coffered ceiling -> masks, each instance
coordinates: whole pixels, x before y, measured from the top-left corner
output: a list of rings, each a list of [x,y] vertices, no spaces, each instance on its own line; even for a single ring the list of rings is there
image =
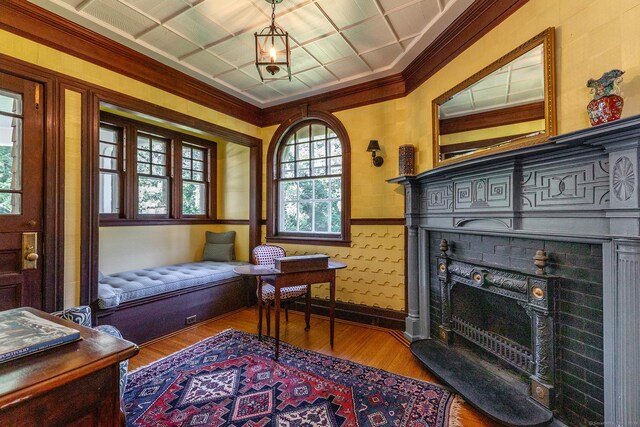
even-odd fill
[[[254,34],[270,24],[271,4],[264,0],[29,0],[35,4],[99,33],[226,92],[260,107],[266,107],[375,79],[400,72],[474,1],[470,0],[283,0],[276,8],[276,24],[289,32],[292,43],[292,81],[284,80],[261,82],[254,63]]]

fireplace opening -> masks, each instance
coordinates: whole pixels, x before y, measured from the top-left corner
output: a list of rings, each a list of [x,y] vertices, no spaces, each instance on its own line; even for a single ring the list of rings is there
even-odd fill
[[[524,309],[513,300],[500,295],[488,293],[472,287],[461,285],[456,285],[451,289],[452,312],[453,319],[458,319],[462,323],[504,338],[517,344],[531,351],[531,329],[530,320]]]

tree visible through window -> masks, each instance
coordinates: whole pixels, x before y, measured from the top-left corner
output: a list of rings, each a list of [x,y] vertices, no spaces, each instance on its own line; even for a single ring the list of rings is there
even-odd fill
[[[342,229],[342,177],[343,167],[342,144],[335,132],[324,123],[310,122],[295,127],[285,138],[279,150],[278,161],[279,218],[277,231],[287,233],[340,234]]]

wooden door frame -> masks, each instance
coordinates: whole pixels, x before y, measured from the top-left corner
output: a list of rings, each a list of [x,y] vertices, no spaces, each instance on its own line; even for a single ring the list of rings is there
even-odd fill
[[[7,56],[0,54],[0,69],[4,73],[42,84],[44,89],[43,136],[44,141],[43,172],[43,217],[41,245],[43,249],[42,276],[42,310],[49,312],[62,308],[64,300],[64,148],[60,142],[64,140],[64,127],[59,124],[64,122],[64,100],[60,95],[60,88],[58,79],[47,70]]]

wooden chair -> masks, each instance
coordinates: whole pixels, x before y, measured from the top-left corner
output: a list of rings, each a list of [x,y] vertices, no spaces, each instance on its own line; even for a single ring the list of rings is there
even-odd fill
[[[266,311],[267,335],[270,335],[270,312],[271,306],[275,304],[275,276],[257,276],[257,297],[261,299],[262,304],[259,304],[259,314],[258,331],[260,336],[262,332],[262,309],[266,304]],[[306,325],[305,330],[310,329],[310,286],[305,284],[280,288],[281,296],[281,305],[285,310],[285,320],[288,321],[288,306],[295,300],[306,295],[306,300],[305,319]],[[275,258],[286,257],[286,253],[283,248],[278,246],[265,244],[257,246],[252,250],[252,263],[258,265],[273,265]]]

